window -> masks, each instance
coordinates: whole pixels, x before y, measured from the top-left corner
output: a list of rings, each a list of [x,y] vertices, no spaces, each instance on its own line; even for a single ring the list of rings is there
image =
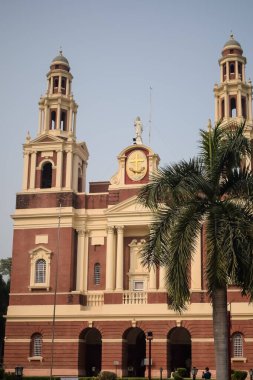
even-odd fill
[[[52,252],[43,246],[39,246],[29,252],[30,258],[30,283],[29,288],[30,290],[37,289],[45,289],[48,291],[50,288],[50,268],[51,258]]]
[[[236,357],[242,357],[243,355],[243,337],[241,333],[237,333],[233,335],[233,340],[232,338],[233,346],[233,356]]]
[[[94,266],[94,284],[96,285],[100,285],[100,264],[98,263],[97,262]]]
[[[38,333],[37,333],[32,336],[31,347],[31,356],[34,357],[38,356],[42,356],[42,335]]]
[[[52,164],[50,162],[46,162],[43,166],[42,168],[41,175],[41,188],[51,188],[52,186]]]
[[[142,281],[134,281],[134,291],[143,291],[144,287],[144,282]]]
[[[35,270],[35,283],[45,283],[46,277],[46,261],[44,259],[40,259],[36,261]]]
[[[236,100],[235,98],[231,98],[230,101],[230,117],[236,117],[237,115],[236,104]]]

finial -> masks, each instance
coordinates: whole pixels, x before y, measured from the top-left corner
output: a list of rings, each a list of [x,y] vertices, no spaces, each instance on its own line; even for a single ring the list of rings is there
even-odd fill
[[[61,56],[63,55],[62,46],[60,46],[59,53]]]
[[[29,131],[30,130],[28,130],[26,138],[26,143],[30,143],[31,137]]]
[[[212,128],[211,120],[209,117],[208,122],[208,131],[210,132]]]
[[[137,116],[134,123],[136,138],[135,137],[136,144],[140,144],[144,143],[142,141],[142,136],[143,128],[141,120],[139,116]]]
[[[233,39],[234,39],[234,36],[232,30],[230,32],[230,38]]]

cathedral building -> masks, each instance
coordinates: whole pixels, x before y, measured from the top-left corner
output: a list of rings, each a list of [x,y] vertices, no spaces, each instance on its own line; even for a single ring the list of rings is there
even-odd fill
[[[186,311],[180,315],[171,308],[164,281],[164,268],[148,269],[141,264],[140,251],[147,235],[152,218],[151,212],[137,203],[137,195],[140,188],[149,181],[150,175],[158,168],[159,156],[142,141],[142,123],[138,116],[135,121],[135,138],[132,144],[121,151],[118,156],[118,171],[107,181],[90,183],[86,192],[86,171],[89,155],[86,143],[77,141],[78,127],[76,122],[77,106],[72,94],[72,77],[68,60],[60,53],[52,62],[47,77],[47,92],[39,100],[39,126],[36,139],[27,136],[23,148],[24,162],[22,188],[16,198],[16,208],[13,215],[14,229],[10,303],[7,315],[4,363],[6,371],[13,372],[17,365],[24,367],[24,375],[91,376],[103,370],[115,371],[118,376],[147,376],[148,364],[151,356],[153,377],[168,377],[175,368],[184,367],[189,371],[193,365],[201,372],[207,365],[215,378],[215,364],[212,319],[212,307],[209,301],[204,277],[205,255],[202,235],[198,238],[194,259],[191,265],[191,300]],[[252,83],[246,80],[245,68],[246,62],[241,46],[231,34],[229,41],[224,45],[219,61],[220,71],[220,82],[214,86],[215,102],[215,122],[222,120],[221,127],[246,120],[246,134],[252,141]],[[228,326],[230,338],[231,368],[247,370],[253,366],[253,308],[237,289],[231,286],[228,290]]]

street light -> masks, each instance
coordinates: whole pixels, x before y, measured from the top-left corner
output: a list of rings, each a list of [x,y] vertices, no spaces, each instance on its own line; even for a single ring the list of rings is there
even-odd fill
[[[118,360],[114,360],[113,363],[115,367],[116,371],[116,378],[117,376],[117,368],[119,364],[119,361]]]
[[[193,367],[191,371],[192,377],[193,380],[196,380],[196,376],[198,371],[198,368],[194,367]]]
[[[162,376],[163,368],[161,366],[160,371],[160,380],[162,380]]]
[[[251,369],[249,370],[250,380],[253,380],[253,369]]]
[[[149,343],[149,352],[148,369],[148,380],[151,380],[151,342],[153,338],[153,334],[152,331],[148,331],[146,335],[146,338]]]
[[[16,366],[15,369],[15,375],[17,378],[18,379],[22,379],[23,373],[23,367],[21,366]]]

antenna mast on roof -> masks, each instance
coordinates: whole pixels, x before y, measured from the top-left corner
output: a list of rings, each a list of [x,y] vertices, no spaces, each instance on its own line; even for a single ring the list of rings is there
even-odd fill
[[[150,105],[149,120],[149,147],[151,143],[151,134],[152,118],[152,88],[150,85],[149,90]]]

